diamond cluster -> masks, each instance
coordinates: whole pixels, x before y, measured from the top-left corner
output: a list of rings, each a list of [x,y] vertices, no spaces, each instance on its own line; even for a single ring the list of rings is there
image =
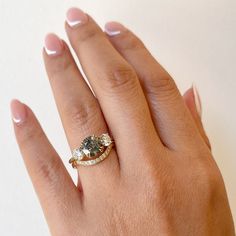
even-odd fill
[[[81,161],[85,156],[90,159],[97,156],[100,154],[104,153],[105,149],[105,147],[108,147],[113,142],[110,136],[106,133],[107,134],[103,134],[100,136],[99,137],[94,135],[88,137],[84,139],[80,147],[73,150],[72,155],[70,162],[71,164],[74,160],[75,161],[84,162],[82,161]],[[94,160],[91,160],[91,162],[94,162]]]

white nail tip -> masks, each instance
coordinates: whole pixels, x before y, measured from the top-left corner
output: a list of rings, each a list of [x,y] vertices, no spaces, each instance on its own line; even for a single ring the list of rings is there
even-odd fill
[[[192,85],[194,95],[194,99],[197,111],[200,117],[202,116],[202,111],[201,102],[197,88],[195,84]]]
[[[18,118],[14,118],[13,116],[13,119],[14,123],[18,124],[21,123],[22,120]]]
[[[48,55],[56,55],[57,53],[57,51],[50,50],[45,47],[45,50]]]
[[[69,21],[68,19],[66,20],[69,26],[73,27],[82,23],[82,21]]]
[[[122,32],[120,31],[113,31],[105,30],[108,35],[111,36],[115,36],[120,34]]]

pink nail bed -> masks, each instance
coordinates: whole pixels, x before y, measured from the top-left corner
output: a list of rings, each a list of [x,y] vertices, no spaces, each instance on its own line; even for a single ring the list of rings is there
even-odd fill
[[[27,115],[25,105],[18,100],[15,99],[11,101],[11,108],[12,118],[14,122],[14,123],[19,124],[23,123],[24,122],[26,118],[26,113]]]
[[[118,35],[122,32],[126,30],[126,28],[121,24],[117,22],[108,22],[107,24],[106,22],[105,28],[105,32],[110,36],[114,36]]]
[[[51,56],[52,55],[58,55],[62,52],[63,48],[63,44],[61,39],[56,35],[52,33],[48,34],[45,38],[45,50],[47,54]]]
[[[70,8],[67,12],[66,16],[66,20],[69,26],[73,27],[77,27],[76,26],[87,22],[88,21],[88,17],[81,9],[77,8]]]

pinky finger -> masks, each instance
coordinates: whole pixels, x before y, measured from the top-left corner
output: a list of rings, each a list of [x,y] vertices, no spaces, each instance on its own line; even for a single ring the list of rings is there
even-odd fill
[[[80,204],[80,193],[74,184],[57,153],[49,142],[32,111],[24,104],[14,99],[11,103],[11,107],[15,133],[17,141],[25,163],[27,169],[44,212],[49,227],[53,235],[68,235],[69,231],[65,231],[71,227],[67,227],[61,223],[62,227],[58,227],[58,222],[66,222],[66,218],[72,218],[78,215]],[[60,230],[60,232],[56,231]]]
[[[211,145],[209,141],[208,137],[203,126],[201,118],[202,114],[202,111],[200,98],[197,90],[195,86],[191,86],[193,87],[188,90],[187,90],[183,96],[184,101],[190,112],[194,120],[201,135],[203,139],[211,151]]]

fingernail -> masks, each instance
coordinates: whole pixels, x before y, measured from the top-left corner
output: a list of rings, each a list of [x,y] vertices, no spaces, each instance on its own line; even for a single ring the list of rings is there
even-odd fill
[[[126,30],[126,28],[121,24],[117,22],[109,22],[105,24],[105,32],[110,36],[114,36],[118,35]]]
[[[67,12],[66,16],[66,20],[69,26],[74,27],[75,27],[79,25],[87,22],[88,21],[88,17],[87,14],[84,13],[81,9],[75,8],[70,8]]]
[[[192,86],[194,97],[195,105],[199,116],[202,117],[202,110],[201,101],[197,88],[195,84],[192,85]]]
[[[58,55],[62,52],[63,48],[63,44],[61,39],[56,35],[52,33],[51,33],[47,35],[46,35],[45,39],[45,43],[44,47],[46,52],[49,56]]]
[[[19,124],[23,123],[24,122],[26,118],[26,113],[27,115],[25,105],[18,100],[15,99],[11,101],[11,106],[10,104],[11,108],[12,118],[14,122],[14,123]]]

